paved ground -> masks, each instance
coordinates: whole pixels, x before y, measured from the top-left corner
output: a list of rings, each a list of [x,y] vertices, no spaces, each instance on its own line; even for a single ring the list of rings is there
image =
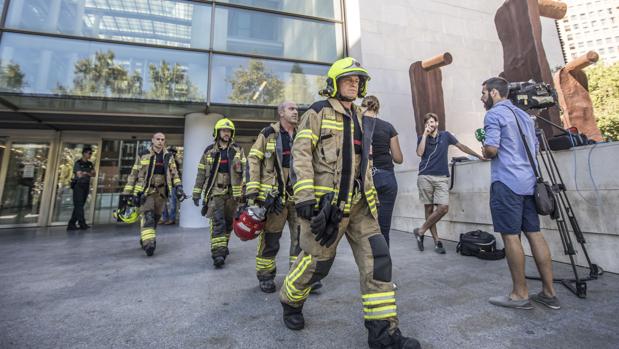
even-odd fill
[[[0,348],[261,348],[367,348],[362,317],[357,272],[348,244],[343,242],[322,294],[311,296],[305,308],[306,329],[300,332],[288,331],[281,322],[281,308],[276,294],[265,295],[259,291],[254,274],[255,242],[231,241],[231,254],[224,270],[214,270],[211,265],[205,231],[161,227],[155,257],[148,259],[138,247],[136,227],[107,226],[94,228],[86,233],[69,234],[61,228],[18,230],[0,230]],[[537,306],[533,311],[501,309],[487,304],[487,297],[508,292],[510,282],[504,261],[486,261],[456,255],[454,243],[447,243],[448,255],[440,256],[431,251],[418,252],[410,235],[400,232],[392,232],[392,249],[395,279],[399,287],[398,300],[401,328],[405,334],[419,338],[425,348],[619,348],[619,276],[607,273],[599,280],[589,283],[588,299],[578,299],[559,285],[558,292],[564,308],[558,312]],[[286,256],[280,255],[277,262],[281,267],[276,281],[280,286],[286,266]],[[565,265],[556,265],[557,274],[569,276],[569,268]],[[531,281],[532,290],[539,290],[539,283]],[[529,259],[529,270],[535,269]]]

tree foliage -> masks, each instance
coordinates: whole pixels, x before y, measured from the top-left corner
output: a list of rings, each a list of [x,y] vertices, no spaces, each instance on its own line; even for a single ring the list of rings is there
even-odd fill
[[[25,74],[21,70],[20,64],[15,63],[11,63],[4,65],[0,60],[0,90],[14,92],[20,92],[23,87],[25,83]]]
[[[282,100],[284,89],[284,83],[273,73],[265,69],[264,62],[255,59],[251,59],[246,69],[241,66],[234,72],[232,79],[226,81],[231,84],[232,90],[228,98],[231,102],[241,104],[278,105]]]
[[[619,61],[611,65],[606,65],[599,63],[592,67],[585,69],[588,77],[589,90],[593,105],[597,124],[604,136],[611,140],[619,140]]]
[[[96,52],[94,56],[78,60],[74,66],[74,73],[73,86],[69,88],[59,85],[56,90],[62,94],[85,96],[98,96],[128,98],[143,98],[165,100],[201,100],[197,86],[192,84],[183,67],[177,63],[173,65],[164,60],[158,65],[151,62],[148,66],[148,76],[150,83],[149,91],[144,91],[144,79],[141,71],[136,69],[132,73],[122,64],[118,63],[112,50],[105,52]]]

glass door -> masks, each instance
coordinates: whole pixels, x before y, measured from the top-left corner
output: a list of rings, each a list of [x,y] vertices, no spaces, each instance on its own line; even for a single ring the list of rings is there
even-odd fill
[[[39,218],[45,185],[45,178],[47,171],[50,142],[26,142],[18,141],[10,142],[2,141],[0,145],[3,171],[2,176],[4,181],[0,203],[0,226],[27,225],[35,225],[39,222]]]
[[[50,225],[66,225],[71,217],[73,209],[73,191],[71,187],[71,182],[74,175],[73,169],[76,161],[82,158],[82,150],[87,147],[92,148],[92,155],[90,159],[96,170],[99,153],[98,141],[86,142],[79,142],[63,141],[59,154],[53,198],[53,208],[50,217]],[[90,191],[84,209],[85,217],[88,224],[92,222],[93,209],[92,204],[94,200],[96,184],[96,175],[90,181]]]

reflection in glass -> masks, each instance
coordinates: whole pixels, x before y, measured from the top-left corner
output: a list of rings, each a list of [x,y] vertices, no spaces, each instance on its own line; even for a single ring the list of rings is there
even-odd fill
[[[294,13],[312,16],[336,19],[340,19],[340,0],[296,0],[292,1],[288,0],[218,0],[216,1],[227,3],[238,4],[268,9]]]
[[[0,208],[0,225],[11,224],[16,224],[37,223],[39,216],[41,202],[44,186],[49,147],[49,143],[12,143],[9,153],[9,161]]]
[[[259,105],[277,105],[285,100],[291,100],[300,105],[309,105],[314,101],[321,98],[318,94],[319,89],[323,87],[328,66],[256,59],[219,55],[215,55],[213,59],[212,72],[212,80],[213,86],[211,100],[215,103],[225,103]]]
[[[102,43],[9,33],[5,33],[0,44],[0,70],[4,76],[10,71],[20,71],[20,79],[12,75],[13,85],[7,79],[0,79],[0,91],[46,94],[128,98],[183,101],[204,101],[206,97],[208,55],[203,53]]]
[[[154,0],[12,0],[9,8],[6,26],[33,31],[47,32],[132,42],[181,47],[209,48],[210,31],[211,5],[182,1]]]
[[[222,7],[216,7],[213,50],[257,54],[278,57],[294,58],[314,61],[329,62],[336,60],[342,53],[342,32],[340,24],[295,18],[248,10]]]
[[[65,143],[59,159],[59,165],[57,171],[57,180],[55,198],[54,211],[52,214],[52,221],[67,223],[71,217],[73,206],[73,192],[70,185],[73,175],[73,167],[75,162],[82,157],[82,149],[87,146],[91,147],[93,151],[90,161],[95,165],[98,157],[98,145],[69,143]],[[93,177],[90,182],[91,190],[91,195],[88,196],[84,209],[86,220],[89,222],[90,207],[92,199],[92,192],[95,182]]]
[[[127,180],[138,153],[147,149],[150,145],[150,140],[102,140],[102,146],[98,177],[94,224],[112,223],[115,222],[112,217],[112,211],[117,208],[119,197]]]

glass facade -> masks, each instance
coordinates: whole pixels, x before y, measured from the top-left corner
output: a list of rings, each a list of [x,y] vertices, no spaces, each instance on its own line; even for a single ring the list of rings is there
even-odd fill
[[[208,54],[203,53],[115,44],[10,33],[4,33],[0,47],[1,69],[7,72],[12,69],[20,71],[23,77],[19,84],[0,86],[3,91],[41,94],[51,94],[168,100],[206,101],[208,61]]]
[[[317,93],[321,86],[325,84],[324,71],[324,66],[319,65],[288,62],[222,55],[213,55],[212,73],[213,79],[211,101],[214,103],[276,106],[284,100],[292,100],[301,105],[309,105],[316,99],[320,98]]]
[[[63,34],[121,41],[179,47],[209,48],[211,9],[211,5],[185,1],[155,0],[46,0],[12,0],[7,16],[6,27],[48,33]]]
[[[341,19],[341,3],[337,0],[255,0],[217,0],[218,2],[243,5],[260,8],[279,11],[311,16],[335,19]]]
[[[327,62],[335,60],[341,55],[342,47],[342,32],[340,24],[313,20],[291,18],[286,16],[234,8],[216,7],[215,19],[214,40],[213,49],[220,51],[257,54],[261,55]]]
[[[8,3],[0,44],[0,92],[20,95],[82,97],[93,97],[114,100],[132,100],[181,102],[235,105],[273,106],[285,99],[292,99],[305,106],[315,99],[330,63],[344,55],[344,34],[340,0],[246,0],[194,1],[168,0],[3,0]]]

